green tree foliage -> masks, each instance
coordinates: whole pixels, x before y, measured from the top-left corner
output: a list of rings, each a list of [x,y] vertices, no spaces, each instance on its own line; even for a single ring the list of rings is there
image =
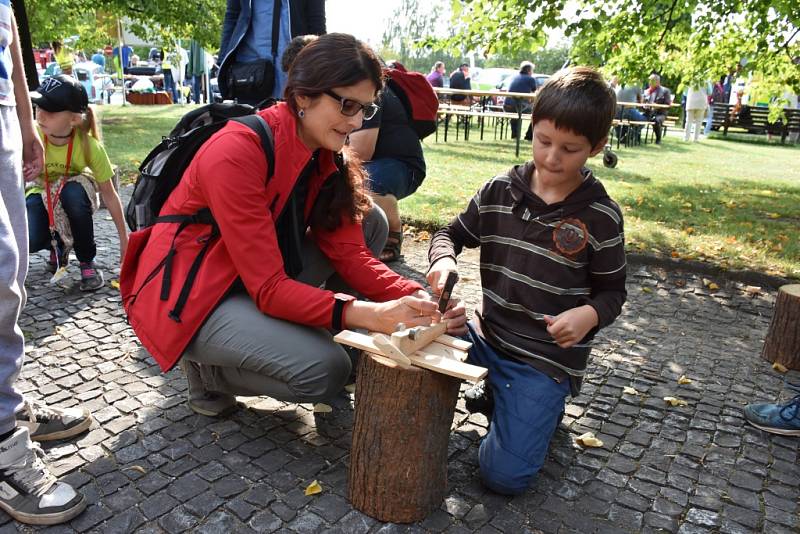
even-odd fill
[[[800,93],[800,2],[792,0],[614,0],[609,2],[552,0],[451,0],[455,36],[438,43],[453,48],[465,47],[486,54],[515,54],[543,43],[548,30],[562,29],[573,44],[570,54],[575,63],[595,65],[628,81],[641,81],[653,70],[660,72],[678,91],[691,84],[717,78],[742,61],[744,74],[757,73],[762,77],[761,89],[776,98],[788,88]]]
[[[26,0],[33,43],[45,43],[77,36],[72,48],[89,49],[115,42],[117,37],[116,24],[117,18],[123,18],[128,21],[126,29],[143,39],[156,43],[168,45],[180,39],[194,38],[210,49],[215,49],[219,46],[221,28],[226,4],[226,0],[190,0],[186,1],[164,0]]]

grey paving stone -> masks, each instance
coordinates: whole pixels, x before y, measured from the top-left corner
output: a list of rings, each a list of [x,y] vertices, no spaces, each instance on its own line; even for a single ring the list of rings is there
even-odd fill
[[[188,511],[202,519],[221,506],[225,501],[221,498],[211,491],[206,491],[186,501],[184,505]]]
[[[186,510],[186,508],[182,506],[177,506],[168,513],[159,518],[158,523],[162,528],[168,532],[182,532],[193,528],[198,524],[198,519]]]

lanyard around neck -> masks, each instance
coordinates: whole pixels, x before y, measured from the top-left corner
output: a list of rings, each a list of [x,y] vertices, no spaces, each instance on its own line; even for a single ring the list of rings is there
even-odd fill
[[[55,204],[59,201],[61,193],[69,175],[70,168],[73,150],[73,144],[75,135],[74,130],[69,139],[67,152],[65,172],[56,191],[55,195],[51,195],[49,176],[46,163],[44,169],[46,195],[49,226],[51,230],[55,228],[54,211]],[[44,136],[45,148],[45,153],[48,143],[48,139],[46,135]]]

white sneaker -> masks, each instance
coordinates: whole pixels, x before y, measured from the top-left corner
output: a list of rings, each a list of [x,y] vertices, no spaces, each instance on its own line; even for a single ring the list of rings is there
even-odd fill
[[[50,525],[62,523],[70,520],[82,512],[86,506],[85,498],[74,490],[70,485],[58,481],[50,472],[42,460],[44,452],[30,440],[28,427],[18,427],[10,437],[0,443],[0,507],[13,518],[22,523],[37,525]]]

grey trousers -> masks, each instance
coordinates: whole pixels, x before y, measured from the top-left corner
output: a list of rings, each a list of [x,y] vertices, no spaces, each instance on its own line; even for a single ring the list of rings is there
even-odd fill
[[[234,395],[255,396],[269,396],[282,401],[302,403],[323,401],[337,394],[345,385],[351,370],[351,361],[344,349],[333,341],[331,333],[326,329],[307,326],[271,317],[262,313],[245,291],[235,291],[226,297],[205,322],[183,356],[199,364],[204,384],[208,390]],[[343,283],[319,248],[307,239],[303,251],[303,270],[298,277],[299,281],[318,287],[324,283],[327,288],[339,292],[343,291]],[[366,244],[376,257],[383,248],[388,234],[388,223],[382,210],[375,205],[363,222]]]
[[[22,141],[15,107],[0,105],[0,435],[12,431],[16,425],[15,410],[22,404],[22,397],[13,387],[22,366],[24,357],[24,338],[17,321],[26,299],[24,284],[28,266],[28,237],[22,173]]]

